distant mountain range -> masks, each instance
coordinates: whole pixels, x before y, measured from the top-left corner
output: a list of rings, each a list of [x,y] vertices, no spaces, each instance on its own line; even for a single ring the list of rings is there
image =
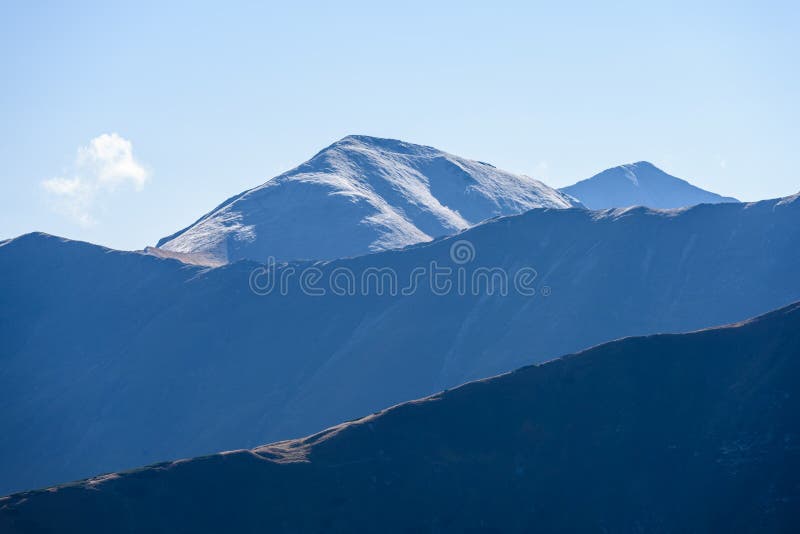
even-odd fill
[[[642,205],[654,208],[679,208],[705,203],[715,203],[738,202],[736,198],[726,197],[698,188],[686,181],[670,175],[648,162],[642,161],[608,169],[592,177],[560,190],[579,200],[589,209],[601,209]]]
[[[624,339],[577,354],[394,407],[306,438],[256,448],[173,462],[0,499],[0,530],[10,533],[168,532],[172,533],[237,532],[468,532],[693,532],[795,532],[800,530],[800,394],[800,303],[745,323],[687,334]]]
[[[290,279],[286,287],[263,297],[250,290],[260,265],[243,261],[212,269],[136,252],[123,252],[35,233],[0,243],[0,339],[3,343],[0,393],[0,493],[33,488],[161,460],[199,455],[303,435],[396,403],[624,336],[683,331],[740,320],[800,299],[800,200],[796,196],[747,204],[703,205],[681,210],[660,211],[641,208],[594,211],[579,209],[534,209],[520,215],[488,221],[457,235],[395,251],[327,262],[278,263],[270,277]],[[420,267],[450,267],[454,285],[462,271],[472,279],[481,268],[513,277],[526,268],[535,293],[434,291],[426,281],[409,294],[333,293],[342,272],[363,281],[369,273],[393,273],[403,286]],[[318,297],[297,287],[310,271],[326,294]]]
[[[264,261],[270,256],[280,259],[330,259],[353,256],[425,242],[437,237],[454,233],[494,216],[517,214],[536,207],[563,208],[579,206],[578,202],[535,179],[502,171],[488,164],[458,157],[427,146],[366,136],[348,136],[321,151],[309,161],[259,186],[232,197],[187,228],[160,240],[157,246],[167,251],[213,258],[216,263],[244,259]]]

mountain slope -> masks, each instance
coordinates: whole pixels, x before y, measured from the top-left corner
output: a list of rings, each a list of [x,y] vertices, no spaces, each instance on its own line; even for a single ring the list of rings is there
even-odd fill
[[[579,209],[536,210],[484,223],[458,235],[395,251],[330,262],[278,264],[273,279],[290,274],[286,289],[262,297],[250,291],[250,276],[262,267],[245,261],[212,269],[142,254],[120,252],[42,235],[27,235],[0,245],[0,474],[0,494],[42,486],[167,459],[194,456],[300,436],[383,407],[624,336],[688,330],[740,320],[800,299],[800,199],[791,198],[748,204],[703,205],[684,210],[658,211],[641,208],[595,212]],[[360,281],[376,271],[394,273],[403,288],[417,268],[451,268],[454,287],[461,267],[470,280],[481,267],[497,267],[512,279],[524,268],[536,269],[533,297],[509,288],[506,296],[481,286],[477,292],[437,291],[424,278],[415,292],[397,296],[372,290],[340,296],[332,292],[333,274],[350,273]],[[321,277],[315,288],[328,290],[322,297],[300,288],[303,271]],[[470,263],[453,252],[466,246],[474,251]]]
[[[663,209],[684,207],[705,203],[715,203],[738,202],[735,198],[725,197],[699,188],[686,181],[670,175],[648,162],[641,161],[608,169],[592,177],[559,190],[578,199],[589,209],[601,209],[639,205]]]
[[[538,366],[467,385],[420,401],[410,402],[300,440],[159,465],[46,490],[0,498],[0,528],[5,532],[226,532],[481,531],[490,532],[565,531],[660,532],[797,531],[800,525],[800,396],[795,394],[800,384],[800,305],[796,304],[743,324],[688,334],[628,338]]]
[[[451,234],[494,216],[516,214],[537,207],[565,208],[579,205],[576,201],[534,179],[505,172],[487,164],[454,156],[426,146],[365,136],[348,136],[323,150],[307,162],[255,188],[229,199],[186,229],[159,241],[158,247],[178,253],[203,253],[225,261],[248,259],[263,261],[269,256],[281,259],[328,259],[352,256],[428,241],[435,237]]]

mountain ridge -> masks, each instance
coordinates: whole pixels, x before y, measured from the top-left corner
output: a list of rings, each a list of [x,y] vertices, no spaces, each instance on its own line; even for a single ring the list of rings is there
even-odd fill
[[[480,224],[456,235],[395,250],[344,259],[276,264],[274,275],[313,268],[321,273],[324,296],[307,295],[292,277],[286,292],[260,296],[251,289],[251,276],[265,265],[245,260],[210,269],[138,252],[119,252],[95,246],[34,235],[0,246],[0,337],[3,341],[4,372],[0,374],[0,424],[9,431],[0,436],[0,494],[167,459],[245,447],[306,434],[398,402],[623,336],[688,330],[736,321],[800,299],[800,203],[797,196],[749,204],[702,205],[680,210],[623,209],[594,212],[582,209],[537,209]],[[404,286],[416,268],[433,264],[455,267],[453,249],[458,243],[474,250],[472,262],[461,264],[469,274],[480,268],[499,268],[511,278],[522,266],[535,269],[533,297],[512,290],[507,294],[434,292],[427,282],[408,295],[366,293],[339,297],[331,291],[330,274],[344,269],[358,276],[388,268]],[[56,439],[63,451],[54,457],[50,444]]]
[[[793,531],[800,523],[796,501],[800,474],[799,428],[800,401],[790,394],[800,383],[800,302],[734,324],[682,334],[662,334],[626,338],[400,404],[299,439],[150,466],[0,498],[0,527],[19,534],[57,527],[62,532],[127,531],[202,532],[256,532],[268,527],[282,531],[367,531],[380,524],[387,531],[432,530],[571,531],[603,528],[614,531],[756,530]]]

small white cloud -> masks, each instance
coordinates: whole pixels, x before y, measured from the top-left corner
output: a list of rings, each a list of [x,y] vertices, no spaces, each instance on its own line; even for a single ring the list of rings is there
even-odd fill
[[[149,178],[149,173],[133,156],[132,143],[115,133],[101,135],[91,140],[87,146],[79,148],[70,178],[57,177],[44,180],[41,185],[45,192],[53,198],[56,209],[83,225],[92,225],[95,221],[90,212],[99,199],[125,185],[131,185],[135,191],[141,191]]]
[[[148,178],[148,172],[133,158],[132,143],[115,133],[110,134],[103,134],[91,140],[88,146],[79,148],[77,162],[79,167],[92,171],[99,184],[113,188],[126,182],[132,183],[137,191],[141,190]]]

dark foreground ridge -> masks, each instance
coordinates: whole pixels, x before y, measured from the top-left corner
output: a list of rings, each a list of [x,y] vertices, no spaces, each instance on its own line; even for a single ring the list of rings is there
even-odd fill
[[[0,532],[109,532],[488,531],[799,531],[800,515],[800,303],[744,323],[692,333],[624,339],[537,366],[477,382],[418,401],[406,403],[301,440],[164,464],[0,499]]]

